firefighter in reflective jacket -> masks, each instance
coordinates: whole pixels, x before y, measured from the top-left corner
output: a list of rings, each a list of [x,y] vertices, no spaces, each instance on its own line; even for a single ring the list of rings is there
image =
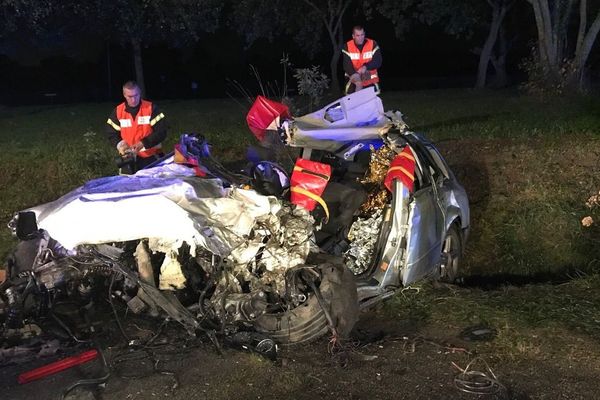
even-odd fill
[[[163,155],[161,143],[166,139],[167,131],[163,113],[159,111],[158,107],[151,102],[141,99],[141,90],[135,81],[128,81],[123,86],[123,96],[126,100],[115,108],[107,121],[107,133],[111,144],[115,146],[120,156],[119,166],[122,173],[133,173],[155,161]]]
[[[346,75],[349,79],[344,90],[346,94],[360,90],[364,88],[374,86],[376,91],[379,92],[379,78],[377,70],[381,67],[382,63],[381,51],[377,43],[373,40],[365,37],[365,32],[363,26],[354,26],[352,32],[352,40],[348,41],[342,51],[343,55],[343,67]]]

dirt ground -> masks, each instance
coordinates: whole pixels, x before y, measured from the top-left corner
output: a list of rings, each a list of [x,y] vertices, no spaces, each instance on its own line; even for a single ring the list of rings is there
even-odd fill
[[[280,348],[275,361],[244,350],[224,348],[220,355],[209,341],[205,341],[187,349],[183,348],[180,341],[176,347],[155,348],[154,355],[160,361],[153,372],[151,359],[139,357],[140,353],[129,353],[121,347],[105,347],[105,354],[112,365],[110,377],[104,387],[78,388],[69,394],[66,399],[233,399],[388,399],[392,398],[415,399],[596,399],[599,386],[597,379],[600,368],[597,343],[590,348],[591,341],[574,339],[575,348],[572,359],[556,358],[551,354],[540,354],[534,359],[506,359],[490,354],[487,345],[460,339],[460,329],[430,324],[420,328],[405,320],[393,319],[380,308],[363,313],[357,331],[360,341],[343,351],[331,354],[327,337],[307,345]],[[25,385],[17,385],[16,378],[19,373],[52,360],[51,357],[22,364],[0,366],[0,382],[3,400],[24,399],[57,399],[65,389],[78,380],[97,377],[103,374],[100,362],[95,361]],[[501,386],[492,386],[488,395],[471,394],[458,389],[456,380],[463,369],[474,360],[469,370],[496,376]],[[487,380],[482,382],[484,392],[491,381]],[[129,375],[145,376],[140,378],[125,378]],[[123,356],[132,359],[122,363]]]

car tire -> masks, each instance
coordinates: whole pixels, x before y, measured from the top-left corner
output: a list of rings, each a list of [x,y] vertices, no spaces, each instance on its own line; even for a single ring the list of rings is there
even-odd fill
[[[341,338],[348,337],[358,318],[358,301],[356,285],[353,275],[340,258],[324,254],[319,254],[317,266],[321,274],[320,290],[329,313],[332,318],[337,333]],[[297,307],[284,312],[264,314],[254,322],[254,326],[257,331],[268,335],[278,343],[287,345],[305,343],[316,339],[326,334],[330,330],[325,313],[314,293],[310,293],[306,301]],[[310,264],[315,265],[314,260]]]
[[[461,231],[457,223],[453,223],[448,230],[442,243],[441,261],[439,271],[439,281],[446,283],[455,283],[459,275],[463,251],[463,243]]]

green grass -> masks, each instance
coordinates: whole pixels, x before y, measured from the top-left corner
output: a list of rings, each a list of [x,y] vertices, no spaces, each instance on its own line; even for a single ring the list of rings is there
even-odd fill
[[[403,112],[411,129],[423,132],[435,140],[454,138],[474,137],[479,138],[530,138],[535,137],[556,139],[566,134],[600,136],[600,102],[592,98],[556,98],[544,100],[526,96],[515,90],[492,91],[456,90],[436,90],[432,91],[382,93],[385,108],[397,108]]]
[[[597,269],[598,233],[597,228],[583,229],[578,221],[588,212],[584,206],[585,199],[600,188],[600,178],[596,172],[600,139],[600,102],[592,98],[566,98],[541,101],[513,91],[434,90],[428,91],[383,93],[384,108],[401,110],[412,129],[423,133],[437,142],[469,194],[472,204],[472,228],[465,261],[466,273],[481,275],[509,274],[523,276],[534,276],[545,273],[560,274],[575,269],[591,272]],[[114,173],[113,152],[104,136],[105,122],[113,103],[42,107],[3,108],[0,112],[0,143],[4,152],[0,163],[0,225],[5,226],[15,212],[24,208],[54,199],[91,178]],[[255,142],[245,123],[245,110],[232,100],[167,101],[159,103],[168,118],[170,136],[165,146],[169,152],[181,133],[198,133],[206,136],[213,145],[215,154],[223,160],[242,157],[247,145]],[[4,258],[14,245],[7,229],[0,229],[0,257]]]
[[[590,274],[560,285],[543,284],[523,286],[525,290],[512,286],[506,286],[491,290],[483,290],[475,288],[458,288],[435,289],[428,283],[417,284],[418,290],[405,290],[384,303],[382,310],[387,317],[411,321],[422,332],[426,332],[428,327],[434,327],[431,334],[452,336],[456,339],[465,328],[484,325],[495,329],[497,334],[493,341],[477,343],[476,351],[481,354],[494,354],[494,356],[515,359],[525,356],[534,356],[530,352],[547,352],[559,357],[568,357],[569,347],[577,337],[597,347],[600,335],[600,276]],[[535,337],[545,338],[536,342]]]

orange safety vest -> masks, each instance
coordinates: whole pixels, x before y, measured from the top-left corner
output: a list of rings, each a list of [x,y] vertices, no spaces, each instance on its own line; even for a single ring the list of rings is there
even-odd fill
[[[141,104],[138,113],[134,119],[126,110],[126,104],[125,102],[116,107],[116,113],[120,126],[121,137],[130,147],[152,133],[152,126],[161,119],[157,117],[152,121],[152,103],[145,100],[141,100]],[[160,144],[149,149],[144,149],[137,154],[140,157],[144,158],[152,156],[161,152],[162,147]]]
[[[353,40],[349,40],[347,43],[348,53],[347,53],[351,60],[355,71],[362,67],[365,64],[372,60],[373,56],[374,41],[370,39],[366,38],[363,46],[362,51],[360,51]],[[374,70],[369,70],[370,75],[370,79],[363,81],[363,86],[371,85],[379,82],[378,74],[376,69],[372,69]]]

